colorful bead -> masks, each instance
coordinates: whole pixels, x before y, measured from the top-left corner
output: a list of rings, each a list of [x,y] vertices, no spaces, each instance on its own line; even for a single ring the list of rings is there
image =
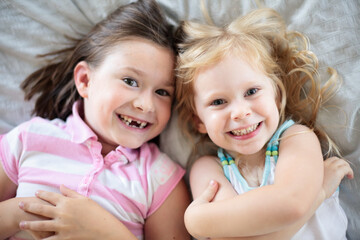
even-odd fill
[[[278,155],[278,151],[272,151],[271,154],[273,156],[277,156]]]
[[[228,165],[228,161],[226,160],[222,161],[221,162],[223,166]]]
[[[230,160],[229,163],[230,164],[235,164],[235,161],[234,160]]]
[[[271,156],[271,151],[267,150],[266,153],[266,155]]]

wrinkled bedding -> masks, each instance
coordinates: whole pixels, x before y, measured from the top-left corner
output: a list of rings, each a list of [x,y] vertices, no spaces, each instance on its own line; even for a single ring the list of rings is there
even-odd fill
[[[310,39],[311,49],[319,57],[321,74],[326,74],[326,67],[330,66],[336,69],[343,79],[343,84],[340,90],[329,104],[329,108],[320,113],[320,123],[325,126],[330,135],[340,147],[345,158],[351,163],[355,173],[355,179],[351,181],[345,179],[340,186],[340,200],[349,220],[347,236],[350,240],[360,239],[360,26],[360,2],[356,0],[339,1],[335,0],[294,0],[290,1],[282,0],[209,0],[204,2],[211,18],[217,25],[225,24],[238,16],[258,7],[264,6],[274,8],[284,17],[290,29],[305,33]],[[60,1],[52,0],[0,0],[0,133],[4,133],[20,123],[30,118],[33,102],[25,102],[19,84],[28,74],[45,63],[44,59],[38,58],[36,54],[42,54],[66,47],[68,42],[65,36],[76,37],[82,33],[86,33],[90,28],[118,6],[130,2],[129,0],[64,0]],[[200,6],[200,0],[158,0],[170,21],[176,26],[180,20],[193,20],[206,22]],[[169,125],[161,137],[161,148],[176,161],[185,166],[190,148],[187,141],[181,135],[176,124],[176,113]]]

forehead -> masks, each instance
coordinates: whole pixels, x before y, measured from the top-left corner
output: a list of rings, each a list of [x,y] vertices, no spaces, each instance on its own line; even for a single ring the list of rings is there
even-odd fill
[[[158,45],[150,41],[137,38],[138,39],[131,39],[120,42],[115,46],[111,47],[100,65],[101,70],[114,72],[115,71],[119,71],[127,69],[140,76],[150,76],[155,79],[158,78],[173,82],[173,74],[175,62],[174,53],[169,49]]]
[[[272,89],[275,93],[275,84],[273,80],[256,67],[243,58],[233,55],[228,55],[218,62],[208,66],[200,68],[194,79],[193,85],[195,98],[197,96],[207,97],[225,93],[246,91],[249,88],[262,86],[263,88]]]
[[[216,62],[208,66],[204,66],[199,68],[195,76],[195,80],[203,79],[208,80],[216,79],[220,81],[223,81],[229,78],[232,79],[265,79],[266,75],[263,70],[251,61],[244,57],[232,54],[228,54]]]

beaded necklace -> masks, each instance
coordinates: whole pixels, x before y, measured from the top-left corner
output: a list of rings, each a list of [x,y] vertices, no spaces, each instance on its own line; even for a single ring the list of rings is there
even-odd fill
[[[264,169],[263,178],[260,186],[266,185],[267,178],[270,172],[270,163],[272,156],[276,164],[277,162],[279,153],[278,149],[279,143],[279,139],[282,133],[288,128],[294,124],[294,121],[290,119],[291,120],[287,120],[279,127],[270,140],[267,145],[267,148],[265,154],[265,165]],[[246,181],[240,173],[238,167],[235,163],[235,159],[222,148],[218,148],[217,154],[220,160],[226,177],[231,183],[230,176],[230,167],[234,171],[238,178],[243,182],[244,188],[249,189],[253,189],[253,187],[249,187]]]

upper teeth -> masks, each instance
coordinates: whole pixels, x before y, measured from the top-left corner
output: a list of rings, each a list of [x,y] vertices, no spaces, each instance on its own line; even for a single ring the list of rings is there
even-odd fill
[[[231,131],[231,133],[237,136],[240,136],[248,134],[254,131],[258,126],[258,124],[253,124],[255,125],[250,126],[247,128],[235,130]]]
[[[135,128],[144,128],[147,124],[147,122],[145,122],[137,120],[136,121],[129,117],[124,115],[120,115],[121,120],[127,125]],[[133,121],[137,123],[137,125],[130,125]]]

